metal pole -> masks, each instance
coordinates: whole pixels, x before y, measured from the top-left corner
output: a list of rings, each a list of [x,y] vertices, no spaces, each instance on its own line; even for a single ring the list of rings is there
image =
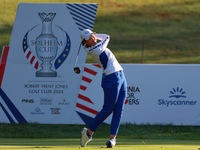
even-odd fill
[[[145,36],[143,36],[142,43],[142,50],[141,63],[142,65],[143,61],[144,49],[145,40]]]

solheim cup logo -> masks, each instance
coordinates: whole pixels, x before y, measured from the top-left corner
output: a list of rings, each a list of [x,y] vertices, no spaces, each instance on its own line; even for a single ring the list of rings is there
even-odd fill
[[[57,37],[53,34],[52,25],[54,17],[56,16],[56,13],[51,13],[53,12],[47,13],[49,14],[42,12],[44,13],[38,13],[39,16],[42,22],[42,27],[38,25],[35,26],[26,33],[23,39],[23,44],[22,42],[23,50],[24,52],[26,57],[36,70],[36,77],[57,77],[57,73],[58,72],[54,71],[60,67],[67,57],[70,51],[71,46],[71,42],[69,37],[66,31],[64,31],[61,27],[57,26],[54,25],[54,30],[56,30],[57,36]],[[55,70],[53,69],[52,61],[56,58],[58,52],[59,50],[60,54],[54,62],[54,66]],[[40,34],[38,34],[39,30],[39,26],[40,28]],[[41,65],[38,60],[38,58],[41,62]]]
[[[42,65],[41,63],[42,68],[41,70],[36,72],[36,77],[55,77],[57,76],[57,72],[51,69],[52,65],[50,62],[56,57],[58,47],[57,43],[57,39],[52,32],[52,23],[56,13],[49,13],[48,15],[45,13],[39,13],[39,15],[42,21],[42,31],[38,38],[37,36],[36,43],[36,50],[38,58],[42,61]]]

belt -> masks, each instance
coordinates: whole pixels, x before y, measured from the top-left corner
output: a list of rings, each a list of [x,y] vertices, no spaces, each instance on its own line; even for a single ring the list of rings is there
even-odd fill
[[[107,76],[104,72],[102,75],[102,79],[103,78],[106,76]],[[120,70],[116,72],[120,72],[121,74],[122,70]],[[108,75],[110,75],[114,73],[117,73],[115,72],[112,73]]]

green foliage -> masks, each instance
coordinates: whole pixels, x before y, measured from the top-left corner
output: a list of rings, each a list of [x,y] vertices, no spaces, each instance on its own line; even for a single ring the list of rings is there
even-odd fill
[[[200,14],[200,0],[147,0],[143,1],[133,0],[96,0],[95,3],[98,3],[97,15],[94,26],[94,30],[98,33],[106,33],[111,36],[111,40],[108,46],[115,54],[120,63],[167,63],[198,64],[200,61],[200,53],[199,49],[200,47],[199,40],[200,42],[199,30],[200,22],[199,18]],[[17,0],[1,0],[0,3],[1,8],[0,11],[0,50],[5,45],[9,45],[9,42],[17,8],[18,3],[30,3],[28,2],[36,3],[44,2],[65,3],[92,3],[95,1],[89,0]],[[86,63],[94,63],[92,58],[88,55]],[[141,54],[143,49],[143,55]]]
[[[120,136],[122,138],[127,138],[127,137],[135,139],[164,139],[185,140],[197,140],[199,139],[200,131],[200,127],[196,126],[183,126],[165,125],[158,124],[152,125],[140,125],[126,124],[122,127],[124,127],[122,131],[119,132],[121,133]]]
[[[144,140],[153,139],[158,139],[179,140],[200,140],[200,127],[198,126],[185,126],[163,125],[158,124],[152,125],[139,125],[127,123],[128,124],[122,124],[120,127],[119,132],[117,137],[121,139],[146,139]],[[0,123],[0,138],[79,138],[80,136],[80,132],[84,125],[74,125],[54,124],[39,124],[35,123],[19,124],[8,124]],[[95,138],[107,138],[109,137],[110,129],[110,125],[101,125],[98,129],[93,136]]]

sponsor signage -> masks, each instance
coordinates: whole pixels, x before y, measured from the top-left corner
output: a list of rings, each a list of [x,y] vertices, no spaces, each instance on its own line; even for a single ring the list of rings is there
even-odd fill
[[[2,53],[1,65],[0,69],[1,73],[0,78],[1,84],[0,111],[1,113],[0,122],[5,122],[24,123],[28,122],[49,123],[57,123],[70,124],[72,119],[76,103],[77,95],[79,89],[82,73],[76,75],[73,70],[77,56],[78,49],[81,42],[80,34],[83,29],[87,28],[93,30],[93,27],[96,15],[98,5],[94,3],[29,3],[19,3],[16,15],[9,46],[5,47]],[[81,47],[77,65],[83,71],[87,54]],[[33,117],[33,115],[42,115],[44,117]],[[56,118],[50,114],[57,114]],[[91,15],[86,15],[87,12]]]
[[[126,96],[127,100],[126,98],[125,104],[132,105],[139,105],[140,101],[140,99],[136,98],[135,95],[136,92],[140,92],[139,87],[130,86],[132,87],[128,86],[127,87],[127,98]]]
[[[38,108],[35,108],[34,111],[33,111],[29,114],[34,115],[44,115],[45,113],[40,110],[42,109]]]
[[[52,98],[40,98],[40,105],[52,105]]]
[[[159,99],[158,101],[158,105],[163,105],[168,107],[169,106],[182,106],[186,105],[191,106],[196,106],[197,104],[197,100],[190,100],[186,99],[186,91],[182,90],[184,89],[182,88],[176,87],[178,88],[172,88],[174,89],[170,91],[170,94],[169,99]]]
[[[50,108],[52,116],[53,115],[60,115],[61,113],[60,112],[60,108]]]
[[[73,70],[76,59],[79,46],[81,41],[80,37],[80,33],[84,28],[88,28],[92,30],[94,23],[98,4],[71,4],[25,3],[20,3],[18,7],[9,46],[5,46],[2,52],[0,64],[0,122],[9,123],[22,123],[31,122],[61,124],[89,124],[102,108],[103,104],[103,90],[101,86],[102,70],[100,66],[96,64],[85,64],[86,56],[86,52],[81,48],[77,65],[83,71],[79,74],[75,74]],[[200,125],[200,98],[200,82],[199,78],[200,74],[200,65],[196,65],[192,64],[188,65],[184,64],[163,65],[141,64],[122,64],[127,82],[127,92],[122,123],[151,124],[197,125]],[[111,115],[103,122],[110,125],[111,119]],[[84,15],[88,11],[91,15]]]
[[[200,125],[200,109],[199,111],[200,102],[199,98],[200,94],[197,90],[200,88],[200,84],[199,75],[200,65],[149,65],[127,64],[122,64],[127,81],[127,95],[125,103],[124,112],[122,120],[122,123],[127,123],[127,122],[139,124],[163,124],[186,125]],[[86,64],[81,83],[78,95],[76,106],[73,122],[81,124],[89,124],[96,114],[101,110],[103,103],[103,91],[101,87],[101,81],[102,69],[97,65],[90,64]],[[110,124],[111,118],[112,117],[108,117],[105,121],[105,123]],[[82,120],[78,119],[81,118]]]
[[[34,103],[34,99],[22,99],[22,103]]]

